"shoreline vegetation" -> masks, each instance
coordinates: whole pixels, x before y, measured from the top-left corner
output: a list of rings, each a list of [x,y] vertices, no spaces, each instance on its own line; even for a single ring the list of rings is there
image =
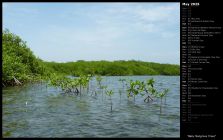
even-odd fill
[[[124,60],[113,61],[113,62],[104,60],[98,61],[87,61],[81,60],[74,62],[67,62],[63,63],[53,62],[47,62],[40,59],[35,56],[31,50],[27,47],[26,42],[22,40],[19,36],[12,33],[7,29],[3,30],[2,39],[2,87],[21,85],[24,83],[38,81],[49,80],[54,74],[58,75],[65,76],[69,75],[78,77],[82,75],[86,75],[90,74],[90,75],[113,76],[122,76],[145,75],[180,75],[180,66],[173,64],[163,64],[150,62],[146,62],[133,60],[124,61]]]

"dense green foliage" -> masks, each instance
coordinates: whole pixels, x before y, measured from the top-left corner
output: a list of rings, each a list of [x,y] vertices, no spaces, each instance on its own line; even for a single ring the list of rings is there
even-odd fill
[[[3,61],[2,68],[2,79],[3,85],[14,85],[15,83],[15,79],[19,80],[20,82],[24,82],[28,80],[32,80],[40,77],[47,74],[47,71],[44,63],[40,59],[36,58],[31,50],[27,47],[26,42],[25,42],[18,36],[9,32],[9,30],[5,30],[3,31],[2,40],[2,57]]]
[[[2,57],[3,61],[2,68],[2,85],[4,86],[17,84],[21,82],[22,83],[28,81],[38,80],[43,79],[50,78],[53,73],[55,73],[58,75],[71,75],[75,76],[88,75],[88,74],[93,75],[109,75],[111,76],[122,75],[180,75],[180,70],[179,65],[163,64],[148,62],[137,61],[133,60],[129,61],[123,61],[123,60],[111,62],[109,61],[84,61],[82,60],[75,62],[60,63],[54,62],[45,62],[35,56],[31,50],[27,46],[25,42],[18,36],[10,32],[7,29],[3,31],[2,38],[2,53],[3,51]]]
[[[91,79],[91,75],[83,75],[77,78],[69,78],[65,76],[53,74],[51,74],[49,82],[49,85],[52,86],[61,88],[65,93],[74,93],[78,95],[79,94],[81,94],[81,89],[84,88],[88,88],[90,79]],[[79,90],[78,88],[79,86]]]
[[[131,75],[179,75],[180,73],[180,69],[179,65],[163,64],[148,62],[137,61],[133,60],[129,61],[121,61],[123,60],[111,62],[109,61],[86,61],[80,60],[82,61],[72,62],[63,63],[49,62],[45,62],[46,65],[51,68],[55,70],[56,72],[63,73],[76,76],[89,74],[96,75],[108,75],[112,76]]]

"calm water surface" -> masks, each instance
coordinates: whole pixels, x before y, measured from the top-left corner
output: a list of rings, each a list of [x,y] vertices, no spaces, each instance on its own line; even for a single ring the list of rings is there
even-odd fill
[[[82,96],[68,95],[61,94],[61,90],[53,87],[46,87],[46,84],[28,84],[21,87],[9,87],[3,89],[3,112],[2,119],[3,137],[180,137],[180,76],[109,76],[104,78],[103,76],[102,85],[106,85],[116,93],[112,96],[113,108],[113,112],[110,111],[110,102],[109,98],[102,94],[92,95],[92,91],[98,91],[95,80],[90,81],[90,91],[88,94],[85,90]],[[152,77],[156,80],[155,87],[160,90],[168,87],[170,91],[164,101],[160,113],[160,99],[155,99],[153,102],[145,103],[142,96],[137,96],[135,102],[131,99],[127,98],[126,93],[122,87],[122,83],[118,81],[119,78],[123,78],[142,81]],[[122,91],[120,97],[119,90]]]

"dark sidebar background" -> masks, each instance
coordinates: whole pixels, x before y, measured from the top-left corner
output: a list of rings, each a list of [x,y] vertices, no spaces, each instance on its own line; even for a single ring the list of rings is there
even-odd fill
[[[222,40],[223,39],[222,32],[222,16],[219,14],[222,13],[222,4],[211,1],[207,2],[202,1],[200,2],[193,2],[181,2],[181,138],[186,139],[216,139],[222,136],[218,132],[217,134],[217,130],[220,126],[221,128],[220,123],[217,119],[217,113],[222,111],[221,102],[222,96],[222,71],[223,73],[222,64],[222,49],[223,45]]]

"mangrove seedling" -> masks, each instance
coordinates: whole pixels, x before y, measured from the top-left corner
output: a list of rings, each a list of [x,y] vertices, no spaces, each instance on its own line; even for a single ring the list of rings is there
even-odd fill
[[[115,93],[111,90],[107,91],[106,92],[106,96],[107,94],[110,98],[111,108],[111,112],[112,110],[112,100],[111,96]]]
[[[82,87],[85,88],[86,88],[88,83],[87,78],[87,76],[82,75],[78,78],[78,82],[80,91],[80,96],[82,92]]]
[[[102,77],[99,75],[97,75],[96,78],[96,80],[99,86],[101,87],[101,85]]]
[[[160,96],[160,115],[162,112],[162,100],[165,95],[166,97],[166,95],[168,91],[168,89],[163,90],[165,91],[159,93],[158,96],[159,98]]]
[[[88,74],[86,79],[87,83],[87,94],[89,92],[90,84],[90,80],[92,79],[92,75],[90,74]]]
[[[151,95],[155,96],[156,98],[157,93],[156,89],[154,87],[154,82],[155,82],[153,78],[150,79],[149,78],[146,82],[146,85],[144,86],[144,90],[147,94],[147,96],[144,100],[144,102],[148,101],[147,102],[150,100],[153,101],[153,99]]]
[[[144,88],[143,81],[142,83],[138,80],[134,81],[130,80],[130,87],[128,87],[127,92],[128,92],[127,97],[128,95],[128,98],[132,96],[134,97],[134,103],[135,101],[135,96],[136,96],[141,92],[142,92]]]
[[[147,85],[151,85],[153,88],[153,86],[155,82],[153,78],[152,78],[148,80],[147,81]]]
[[[159,93],[158,95],[161,99],[161,103],[162,105],[162,101],[163,97],[165,97],[169,90],[170,89],[164,89],[164,91]]]
[[[103,95],[105,90],[106,92],[107,86],[101,86],[100,88],[102,89],[102,93],[101,91],[102,97],[102,102],[103,100]]]
[[[127,88],[127,96],[128,98],[132,97],[132,93],[134,89],[134,85],[133,80],[130,80],[129,82],[130,86],[128,87]]]

